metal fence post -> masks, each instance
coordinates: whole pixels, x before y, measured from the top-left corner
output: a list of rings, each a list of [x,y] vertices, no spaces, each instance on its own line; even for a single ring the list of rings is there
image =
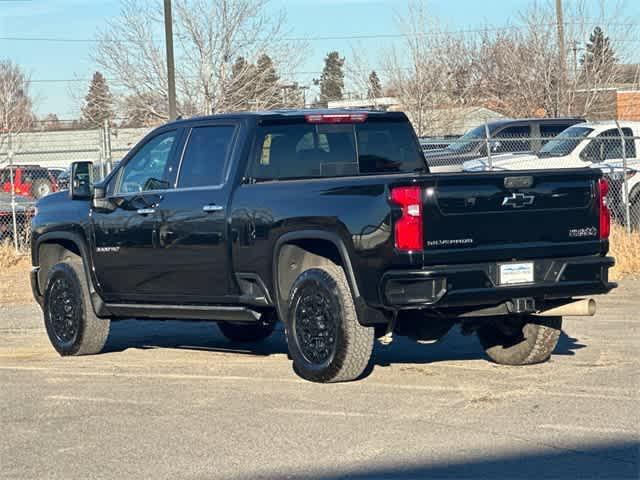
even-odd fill
[[[626,143],[623,131],[622,130],[617,119],[615,121],[620,137],[621,141],[623,166],[622,178],[623,182],[623,200],[625,212],[624,211],[625,218],[625,222],[627,233],[631,233],[631,221],[630,214],[629,193],[628,189],[627,168]]]
[[[98,158],[100,175],[101,179],[105,177],[105,170],[104,166],[105,150],[104,131],[103,126],[98,126],[98,137],[99,141],[98,148]]]
[[[108,119],[104,119],[104,155],[106,162],[106,174],[110,173],[112,169],[112,161],[111,142],[111,138],[110,123]]]
[[[12,216],[13,238],[14,246],[16,253],[19,253],[18,235],[17,220],[16,210],[15,189],[15,183],[13,165],[13,155],[14,157],[12,138],[12,134],[13,133],[9,132],[7,142],[7,152],[9,164],[9,168],[11,189],[11,202]]]
[[[487,155],[489,170],[493,169],[491,152],[490,137],[490,133],[487,122],[485,121],[484,125],[485,129],[485,142],[487,153]]]

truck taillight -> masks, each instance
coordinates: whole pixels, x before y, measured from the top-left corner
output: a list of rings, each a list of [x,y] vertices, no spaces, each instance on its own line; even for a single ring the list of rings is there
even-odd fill
[[[396,187],[391,190],[391,201],[402,208],[402,216],[396,220],[394,232],[395,236],[395,248],[402,251],[418,251],[423,249],[423,223],[421,189],[417,186],[411,186],[409,187]]]
[[[598,182],[598,193],[599,215],[599,238],[603,240],[609,239],[611,218],[610,211],[607,204],[607,195],[609,191],[609,185],[606,179],[600,179]]]
[[[337,114],[309,114],[305,115],[305,121],[308,123],[322,124],[323,123],[327,124],[352,123],[364,123],[369,115],[366,113],[339,113]]]

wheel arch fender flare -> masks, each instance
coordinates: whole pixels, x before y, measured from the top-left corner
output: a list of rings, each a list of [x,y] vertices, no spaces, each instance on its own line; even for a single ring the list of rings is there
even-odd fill
[[[86,280],[89,287],[92,303],[97,314],[101,310],[103,303],[96,288],[96,280],[92,274],[92,261],[86,239],[83,235],[77,232],[64,231],[60,232],[48,232],[41,235],[34,241],[32,252],[32,261],[33,265],[42,267],[42,260],[40,257],[41,249],[44,245],[51,244],[57,244],[63,249],[71,251],[80,257],[83,263],[83,269],[86,276]],[[42,274],[46,274],[41,268],[38,280],[39,289],[45,287],[46,278],[43,279]],[[76,252],[69,248],[69,246],[75,246]],[[61,258],[56,259],[61,261]]]
[[[283,320],[286,307],[283,302],[287,299],[282,297],[281,286],[282,281],[280,275],[281,253],[284,247],[288,245],[297,245],[301,242],[308,241],[314,241],[327,242],[333,245],[338,253],[340,262],[345,272],[356,306],[361,302],[357,301],[360,297],[357,281],[348,250],[344,241],[337,233],[320,230],[301,230],[286,233],[277,239],[273,252],[273,262],[272,269],[274,294],[273,296],[278,313]],[[322,260],[332,262],[330,258],[308,252],[306,253],[315,258],[320,266]],[[294,278],[290,281],[285,283],[293,283]],[[303,250],[303,247],[297,247]]]

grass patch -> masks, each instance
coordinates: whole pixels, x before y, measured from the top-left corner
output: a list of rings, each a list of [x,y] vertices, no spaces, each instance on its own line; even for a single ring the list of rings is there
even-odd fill
[[[610,240],[610,254],[616,258],[616,264],[610,271],[611,278],[615,280],[619,280],[627,275],[640,274],[640,232],[636,231],[631,233],[627,233],[626,229],[622,226],[615,224],[612,225]]]
[[[33,299],[30,286],[29,272],[31,265],[29,254],[17,254],[12,243],[6,242],[0,244],[0,304],[30,303]]]

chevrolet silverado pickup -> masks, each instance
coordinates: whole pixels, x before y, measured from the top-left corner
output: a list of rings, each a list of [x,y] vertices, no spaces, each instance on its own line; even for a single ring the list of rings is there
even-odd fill
[[[610,215],[606,204],[607,184],[596,169],[431,174],[407,116],[398,112],[304,110],[224,114],[167,123],[145,136],[102,182],[93,184],[90,162],[73,163],[69,191],[55,193],[40,200],[33,222],[31,283],[52,345],[62,355],[94,354],[103,350],[112,321],[134,317],[216,321],[223,335],[235,342],[257,342],[271,335],[277,322],[282,322],[295,372],[305,379],[322,383],[359,379],[369,363],[376,337],[385,343],[400,334],[421,342],[437,341],[456,323],[468,334],[476,333],[489,358],[501,364],[520,365],[547,361],[558,341],[564,315],[594,315],[595,301],[587,296],[609,292],[616,285],[608,281],[608,270],[615,261],[607,256]]]

